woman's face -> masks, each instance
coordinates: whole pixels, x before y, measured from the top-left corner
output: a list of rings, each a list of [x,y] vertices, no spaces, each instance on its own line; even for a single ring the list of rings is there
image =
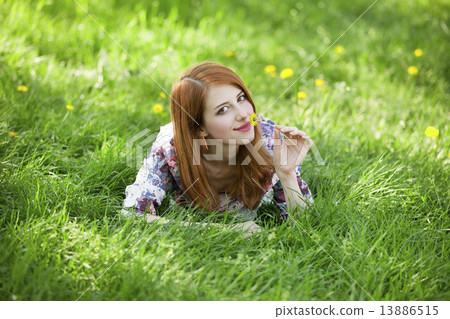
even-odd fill
[[[240,131],[235,129],[249,123],[250,115],[254,112],[252,105],[248,100],[243,90],[231,85],[221,85],[223,86],[212,87],[208,88],[205,101],[205,106],[203,116],[204,125],[202,126],[204,130],[201,135],[208,138],[219,139],[223,140],[223,144],[229,144],[229,140],[235,140],[237,145],[242,145],[252,141],[255,135],[254,126],[250,125],[250,129],[246,131]],[[241,139],[246,139],[249,141],[241,141]]]

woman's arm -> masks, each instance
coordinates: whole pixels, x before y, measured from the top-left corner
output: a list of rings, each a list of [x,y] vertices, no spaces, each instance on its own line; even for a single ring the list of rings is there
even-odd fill
[[[300,177],[300,165],[311,147],[312,143],[311,139],[303,132],[294,127],[289,127],[276,125],[274,132],[274,144],[273,149],[275,169],[283,188],[285,200],[289,211],[295,212],[297,207],[304,208],[307,206],[307,202],[311,202],[312,197],[307,186]],[[288,139],[282,139],[280,131],[288,135]],[[302,184],[302,192],[299,184]]]
[[[295,171],[288,175],[277,174],[283,187],[283,189],[287,205],[288,211],[294,211],[296,207],[301,206],[299,207],[305,208],[307,204],[306,203],[307,199],[303,195],[298,184],[297,175]]]

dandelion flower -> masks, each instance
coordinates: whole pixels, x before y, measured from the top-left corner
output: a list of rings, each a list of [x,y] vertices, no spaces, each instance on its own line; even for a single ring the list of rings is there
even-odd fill
[[[225,52],[225,56],[228,57],[230,57],[234,56],[234,51],[230,50],[228,50]]]
[[[166,94],[163,92],[161,92],[160,95],[162,98],[166,98]]]
[[[19,85],[17,88],[18,91],[23,92],[27,92],[28,90],[28,88],[27,87],[23,85]]]
[[[325,81],[322,79],[316,79],[315,81],[315,85],[317,86],[321,86],[324,85]]]
[[[156,114],[158,114],[162,112],[163,108],[161,104],[155,104],[152,109],[154,110],[152,111]]]
[[[250,121],[251,125],[255,126],[258,122],[259,121],[257,117],[256,113],[253,113],[250,117]]]
[[[414,51],[414,55],[417,57],[421,57],[423,55],[423,51],[421,49],[417,49]]]
[[[18,138],[18,137],[17,133],[11,131],[10,133],[9,131],[9,134],[11,137]]]
[[[73,111],[74,110],[74,106],[70,105],[66,105],[66,107],[69,111]]]
[[[291,68],[286,68],[282,70],[280,74],[280,77],[283,79],[289,78],[289,77],[293,76],[294,72]]]
[[[298,99],[303,99],[307,97],[307,94],[303,91],[299,91],[297,94]]]
[[[418,74],[418,70],[417,67],[413,66],[408,67],[408,70],[407,70],[410,75],[416,75]]]
[[[432,126],[428,127],[427,128],[425,131],[425,134],[429,137],[434,138],[438,137],[439,133],[439,130],[436,128]]]
[[[344,46],[339,46],[341,45],[337,46],[335,49],[335,52],[339,55],[343,53],[345,51],[343,47]]]
[[[264,72],[267,73],[274,73],[276,71],[276,67],[273,65],[268,65],[264,68]]]

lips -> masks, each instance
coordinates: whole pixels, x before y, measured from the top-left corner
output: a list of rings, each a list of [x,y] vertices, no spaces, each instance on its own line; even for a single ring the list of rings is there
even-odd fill
[[[247,123],[239,127],[234,129],[234,130],[239,131],[245,131],[249,130],[251,126],[250,122],[247,122]]]

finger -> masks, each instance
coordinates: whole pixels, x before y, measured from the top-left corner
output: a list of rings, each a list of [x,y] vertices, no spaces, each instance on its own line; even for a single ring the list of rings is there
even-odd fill
[[[274,134],[274,138],[276,141],[275,140],[273,146],[274,150],[277,149],[279,149],[281,142],[280,137],[280,133],[277,129],[273,130],[275,131]]]
[[[274,132],[274,137],[278,139],[280,138],[280,131],[277,129],[275,129]]]
[[[290,132],[295,131],[298,129],[294,127],[282,127],[281,130],[283,132]]]

